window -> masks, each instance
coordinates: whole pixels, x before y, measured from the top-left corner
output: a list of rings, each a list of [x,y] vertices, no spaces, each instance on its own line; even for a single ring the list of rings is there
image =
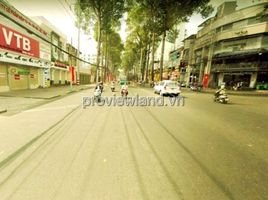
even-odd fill
[[[233,25],[234,24],[226,24],[228,25],[224,25],[222,28],[223,31],[232,29]]]
[[[256,17],[248,19],[248,25],[257,24],[257,23],[261,23],[262,21],[260,17]]]

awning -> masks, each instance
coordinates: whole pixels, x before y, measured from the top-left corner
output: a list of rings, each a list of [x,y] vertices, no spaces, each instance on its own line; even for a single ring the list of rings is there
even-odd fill
[[[259,49],[255,49],[244,51],[228,52],[227,52],[216,54],[213,56],[213,59],[217,59],[230,58],[234,58],[243,57],[251,55],[255,55],[261,53],[266,53],[268,52],[267,50],[262,48],[257,48]]]

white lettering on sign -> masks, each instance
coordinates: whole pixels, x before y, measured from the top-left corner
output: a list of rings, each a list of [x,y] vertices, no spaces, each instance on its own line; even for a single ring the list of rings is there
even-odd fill
[[[23,38],[23,49],[27,51],[30,51],[31,49],[30,44],[30,40],[27,38]]]
[[[2,27],[2,31],[4,35],[4,37],[6,44],[10,46],[12,41],[13,41],[13,37],[14,38],[16,43],[16,46],[19,50],[22,46],[22,49],[26,51],[30,51],[31,49],[30,40],[28,38],[24,37],[21,35],[17,33],[15,33],[11,31],[7,31],[6,28]]]
[[[7,36],[7,31],[3,26],[2,28],[3,32],[6,43],[6,44],[10,46],[11,45],[11,41],[13,32],[11,30]]]

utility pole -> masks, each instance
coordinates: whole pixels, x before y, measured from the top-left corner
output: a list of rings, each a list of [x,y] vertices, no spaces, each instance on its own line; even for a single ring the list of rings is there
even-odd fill
[[[79,86],[80,82],[80,59],[79,61],[80,55],[80,20],[79,18],[78,31],[78,44],[77,59],[77,83]]]
[[[80,59],[79,61],[80,55],[80,34],[81,18],[81,11],[80,4],[80,0],[77,2],[79,3],[79,7],[78,12],[79,12],[78,16],[79,14],[78,21],[78,44],[77,51],[78,49],[77,54],[77,83],[79,86],[80,82]]]
[[[72,45],[72,37],[71,39],[71,46],[69,48],[69,53],[68,51],[69,55],[69,69],[71,73],[70,82],[70,91],[72,91],[72,86],[73,72],[72,59],[73,61],[72,54],[72,49],[71,51]]]

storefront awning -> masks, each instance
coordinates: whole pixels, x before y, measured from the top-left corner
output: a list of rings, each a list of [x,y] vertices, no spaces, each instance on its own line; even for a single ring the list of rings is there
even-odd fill
[[[267,53],[268,51],[268,50],[261,48],[257,48],[259,49],[255,49],[244,51],[228,52],[227,52],[216,54],[213,56],[213,59],[220,59],[233,58],[246,57],[244,56],[254,55],[262,53]]]

